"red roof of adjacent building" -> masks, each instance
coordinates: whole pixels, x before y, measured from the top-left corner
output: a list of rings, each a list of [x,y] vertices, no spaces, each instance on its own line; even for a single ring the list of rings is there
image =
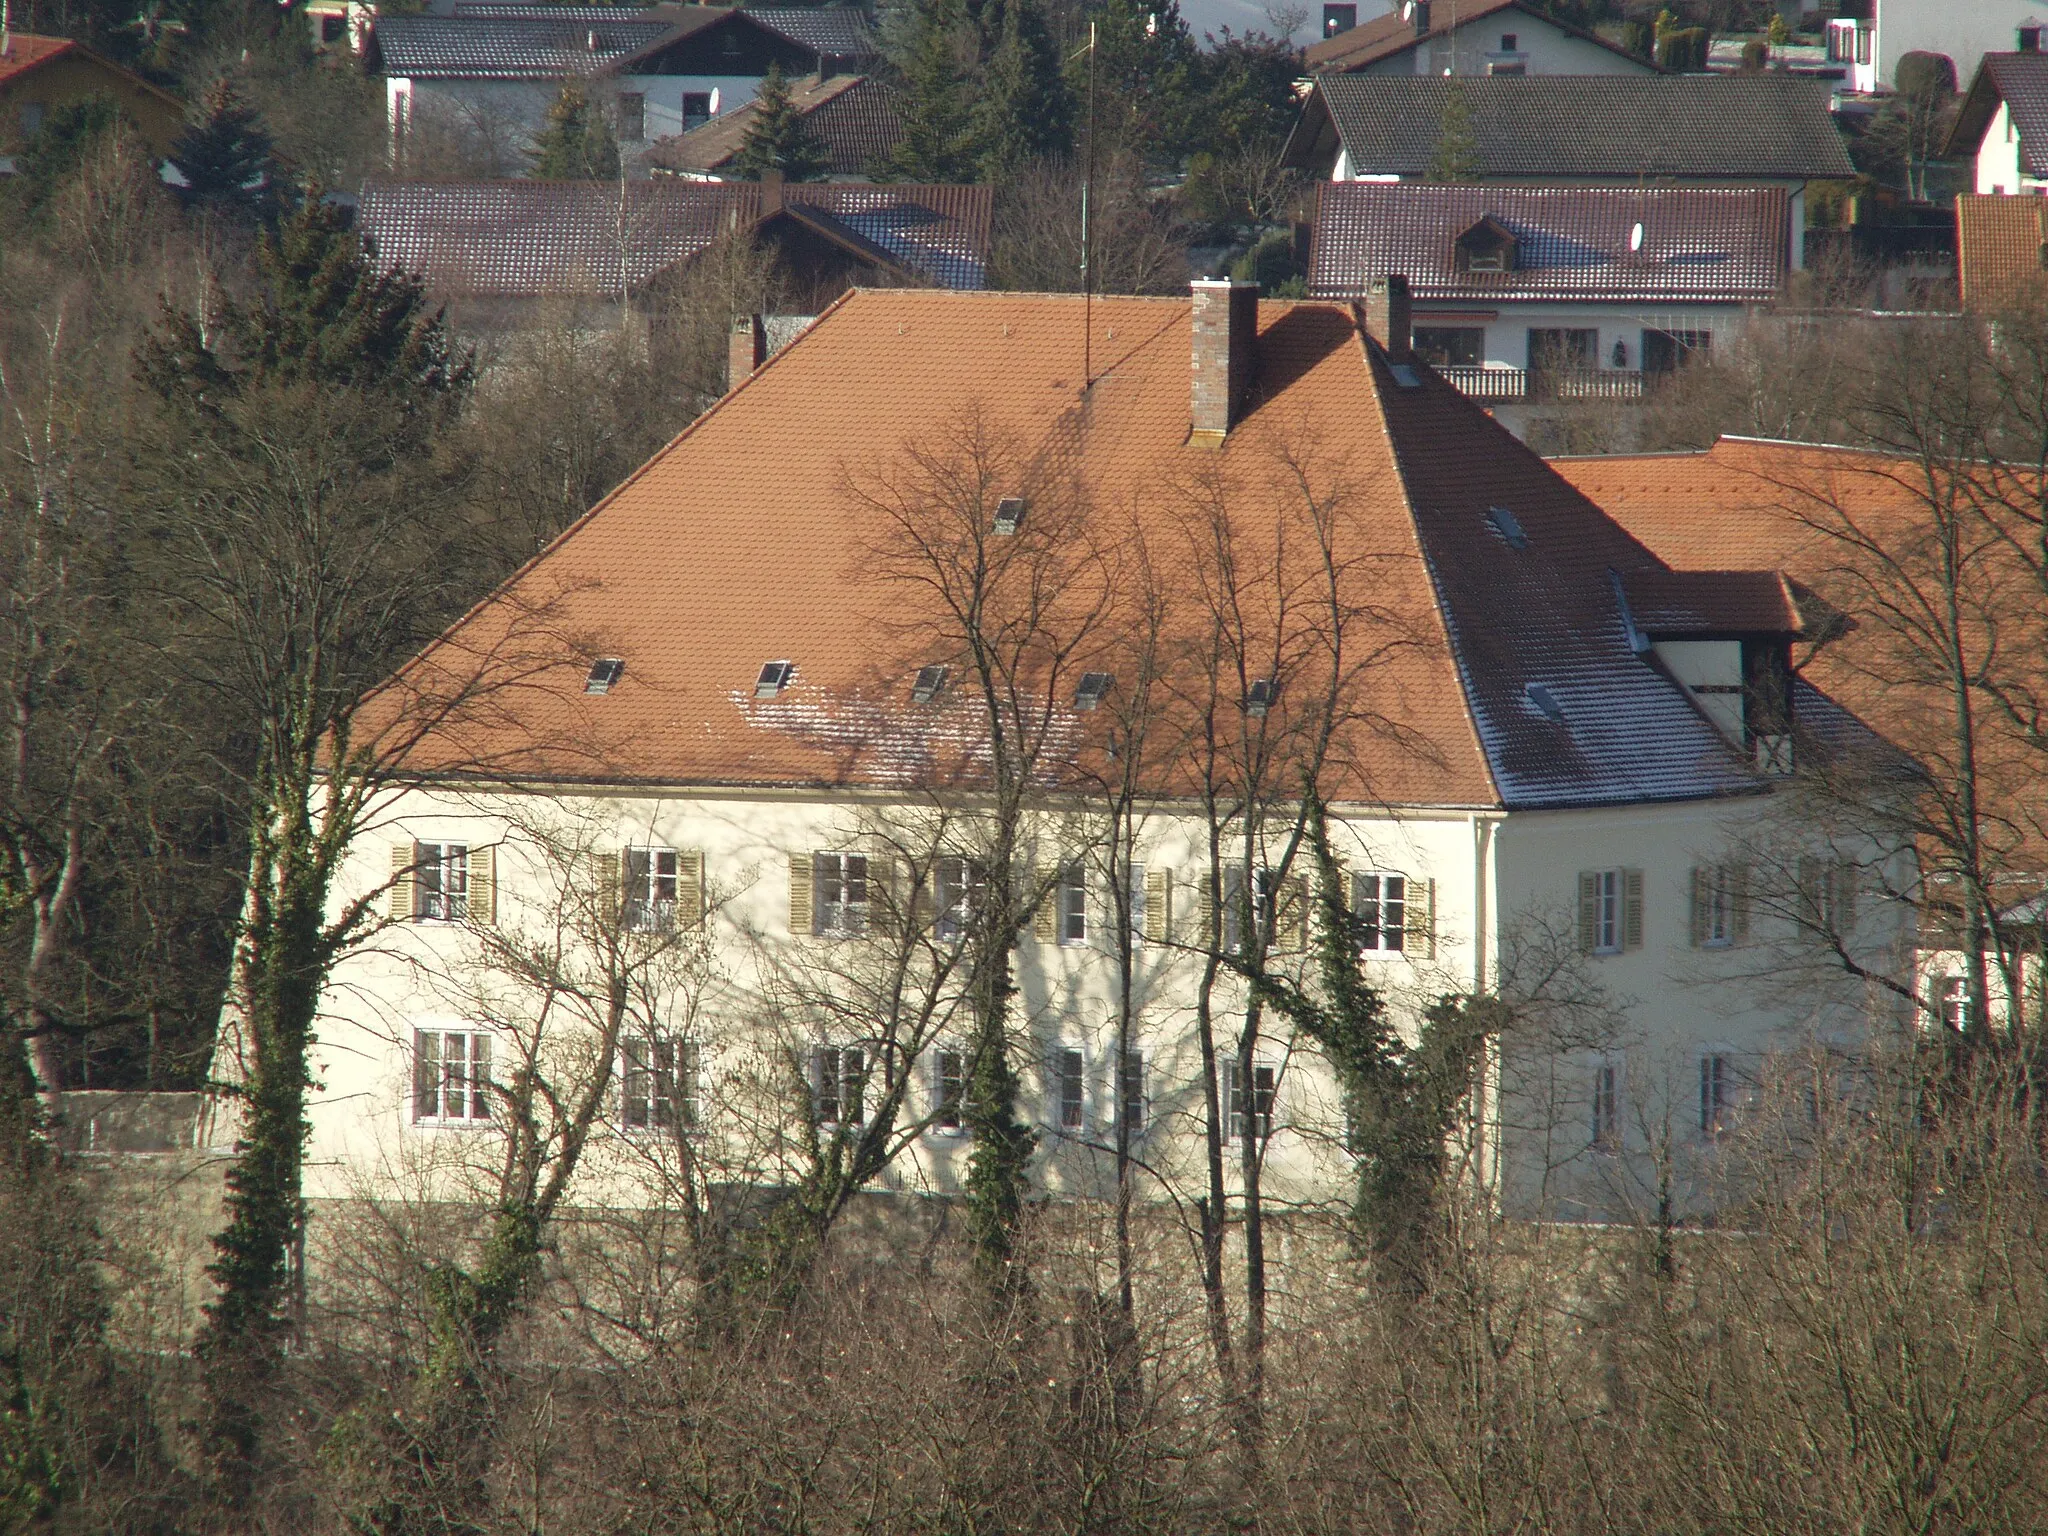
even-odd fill
[[[71,39],[12,32],[6,34],[7,46],[0,53],[0,84],[5,82],[38,66],[66,52],[78,49],[82,46]]]
[[[1965,309],[1985,313],[2033,300],[2037,304],[2048,290],[2048,223],[2042,218],[2048,199],[2033,195],[1966,194],[1957,196],[1957,260],[1961,303]]]

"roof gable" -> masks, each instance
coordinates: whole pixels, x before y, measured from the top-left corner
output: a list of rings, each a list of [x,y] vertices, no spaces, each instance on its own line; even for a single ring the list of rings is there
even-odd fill
[[[2019,138],[2021,168],[2033,175],[2048,175],[2048,53],[1986,53],[1969,86],[1943,149],[1944,156],[1974,155],[1979,149],[2000,104],[2006,105]]]
[[[132,88],[153,97],[182,117],[186,104],[172,93],[72,39],[13,31],[6,34],[7,48],[0,56],[0,86],[62,58],[82,59],[97,69],[118,77]]]
[[[823,80],[805,79],[793,82],[790,93],[792,106],[803,116],[829,156],[829,174],[840,176],[863,175],[895,147],[903,131],[896,96],[885,84],[871,76],[843,75]],[[641,157],[652,169],[681,174],[718,172],[729,168],[743,148],[756,113],[756,102],[750,101],[686,133],[656,142]]]
[[[1304,65],[1310,73],[1357,71],[1409,52],[1426,42],[1444,38],[1459,30],[1507,11],[1517,12],[1532,25],[1549,27],[1560,33],[1597,46],[1637,64],[1646,75],[1661,72],[1658,65],[1618,47],[1592,31],[1572,25],[1521,0],[1466,0],[1462,3],[1440,3],[1432,10],[1429,31],[1419,34],[1399,4],[1391,12],[1310,46],[1304,53]]]

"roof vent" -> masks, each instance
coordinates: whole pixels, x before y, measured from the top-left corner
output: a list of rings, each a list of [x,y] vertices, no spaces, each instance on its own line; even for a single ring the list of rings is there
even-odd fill
[[[1243,708],[1246,715],[1253,718],[1264,718],[1277,696],[1277,681],[1271,678],[1260,678],[1251,682],[1244,699]]]
[[[624,661],[617,658],[599,658],[592,663],[586,681],[585,690],[586,694],[601,695],[608,693],[619,680],[623,672]]]
[[[1421,377],[1413,366],[1405,364],[1393,364],[1390,370],[1397,385],[1405,389],[1415,389],[1421,387]]]
[[[1004,497],[999,500],[993,519],[993,532],[1000,536],[1012,536],[1018,532],[1027,509],[1026,500],[1021,497]]]
[[[1525,531],[1512,511],[1497,505],[1487,507],[1486,516],[1493,527],[1510,548],[1518,551],[1528,548],[1529,540]]]
[[[765,663],[756,681],[754,692],[755,699],[773,698],[787,686],[794,674],[794,662],[787,660],[778,660]]]
[[[1074,697],[1074,708],[1080,712],[1088,712],[1095,709],[1113,686],[1114,676],[1110,672],[1090,671],[1083,674],[1078,683]]]
[[[919,670],[913,683],[912,694],[913,703],[930,704],[942,694],[947,682],[949,669],[944,665],[926,665]]]
[[[1565,720],[1564,710],[1552,692],[1545,684],[1532,682],[1527,685],[1526,691],[1528,699],[1540,712],[1555,723],[1563,724]]]

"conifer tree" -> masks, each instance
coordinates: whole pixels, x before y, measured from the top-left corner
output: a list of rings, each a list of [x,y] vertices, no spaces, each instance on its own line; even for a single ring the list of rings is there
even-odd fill
[[[1442,184],[1462,184],[1477,181],[1481,172],[1478,143],[1469,101],[1459,81],[1454,77],[1447,82],[1441,112],[1437,141],[1426,180]]]
[[[1001,31],[986,66],[972,121],[977,170],[982,180],[1005,180],[1036,160],[1062,157],[1073,148],[1074,104],[1050,33],[1032,0],[1010,0],[1004,9]]]
[[[932,182],[965,181],[972,171],[971,122],[966,83],[960,67],[949,13],[937,0],[920,0],[913,21],[902,72],[904,79],[900,109],[904,135],[879,169],[898,179]]]
[[[1203,138],[1202,121],[1208,107],[1202,91],[1200,53],[1174,0],[1107,0],[1089,13],[1096,25],[1097,128],[1105,150],[1124,147],[1152,161],[1176,161]],[[1083,48],[1068,57],[1069,80],[1077,96],[1085,96],[1091,57]]]
[[[787,181],[813,181],[830,168],[827,152],[816,136],[806,116],[796,109],[786,80],[779,66],[772,63],[753,102],[752,115],[734,168],[743,179],[758,180],[767,172],[779,170]]]
[[[547,114],[547,123],[528,152],[532,176],[541,179],[611,179],[620,173],[620,156],[617,142],[601,111],[595,110],[583,88],[573,80],[565,83]]]
[[[199,206],[249,218],[261,217],[275,209],[273,143],[254,107],[245,101],[225,76],[212,82],[203,93],[200,113],[175,142],[168,158],[184,182],[179,194],[188,206]]]

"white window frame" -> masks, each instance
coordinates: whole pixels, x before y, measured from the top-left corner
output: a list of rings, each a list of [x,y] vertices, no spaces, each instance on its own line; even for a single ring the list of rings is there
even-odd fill
[[[980,903],[986,899],[987,871],[983,861],[963,855],[943,855],[936,862],[934,877],[937,913],[933,932],[942,940],[961,939],[973,922]]]
[[[871,860],[863,853],[819,851],[812,854],[812,933],[820,937],[857,937],[869,932],[873,897]],[[837,891],[836,899],[827,895],[828,891]]]
[[[1253,1083],[1252,1102],[1246,1105],[1238,1083],[1239,1060],[1234,1055],[1222,1061],[1222,1102],[1224,1138],[1226,1144],[1240,1144],[1248,1127],[1243,1123],[1247,1107],[1262,1124],[1258,1126],[1258,1140],[1263,1143],[1270,1140],[1277,1126],[1279,1066],[1266,1060],[1255,1058],[1252,1064]]]
[[[1084,861],[1077,859],[1062,864],[1057,870],[1054,888],[1056,939],[1061,946],[1072,947],[1087,945],[1090,937],[1087,870]]]
[[[1625,933],[1625,871],[1616,867],[1594,871],[1595,887],[1594,954],[1613,955],[1623,953]]]
[[[700,1051],[697,1043],[681,1036],[655,1033],[628,1039],[621,1044],[621,1125],[630,1132],[657,1133],[675,1131],[694,1133],[703,1128],[700,1086]]]
[[[466,842],[443,841],[437,842],[417,841],[415,845],[412,877],[414,922],[459,924],[465,921],[468,914],[470,845]]]
[[[1938,977],[1935,998],[1937,1014],[1943,1026],[1959,1034],[1968,1030],[1971,1020],[1971,1003],[1968,977],[1962,973],[1949,973]]]
[[[493,1124],[489,1076],[494,1055],[492,1033],[486,1029],[466,1025],[451,1027],[414,1027],[411,1084],[412,1123],[421,1127],[476,1128]],[[457,1064],[449,1052],[450,1042],[461,1041],[461,1061]]]
[[[622,923],[626,928],[639,931],[669,931],[675,926],[680,880],[680,857],[676,849],[658,845],[629,846],[624,852],[622,870]]]
[[[949,1138],[963,1137],[969,1134],[965,1118],[965,1107],[968,1087],[969,1052],[958,1043],[941,1043],[930,1050],[929,1081],[931,1104],[927,1135]],[[948,1102],[950,1097],[951,1103],[949,1120]]]
[[[812,1048],[809,1074],[812,1097],[812,1123],[821,1128],[857,1129],[865,1124],[865,1091],[870,1052],[866,1045],[821,1043]],[[854,1100],[855,1117],[848,1119],[843,1114],[850,1096]],[[828,1100],[826,1085],[829,1081],[831,1088]]]
[[[1088,1128],[1088,1078],[1086,1054],[1080,1047],[1056,1044],[1049,1054],[1047,1064],[1047,1121],[1057,1134],[1070,1137],[1084,1135]]]
[[[1701,903],[1700,922],[1701,948],[1729,948],[1735,946],[1737,927],[1737,885],[1739,872],[1735,866],[1724,863],[1712,863],[1701,866],[1700,899]]]
[[[1370,958],[1406,958],[1406,932],[1409,880],[1403,873],[1381,870],[1352,871],[1350,896],[1361,953]],[[1389,924],[1387,917],[1398,910],[1398,921]]]

